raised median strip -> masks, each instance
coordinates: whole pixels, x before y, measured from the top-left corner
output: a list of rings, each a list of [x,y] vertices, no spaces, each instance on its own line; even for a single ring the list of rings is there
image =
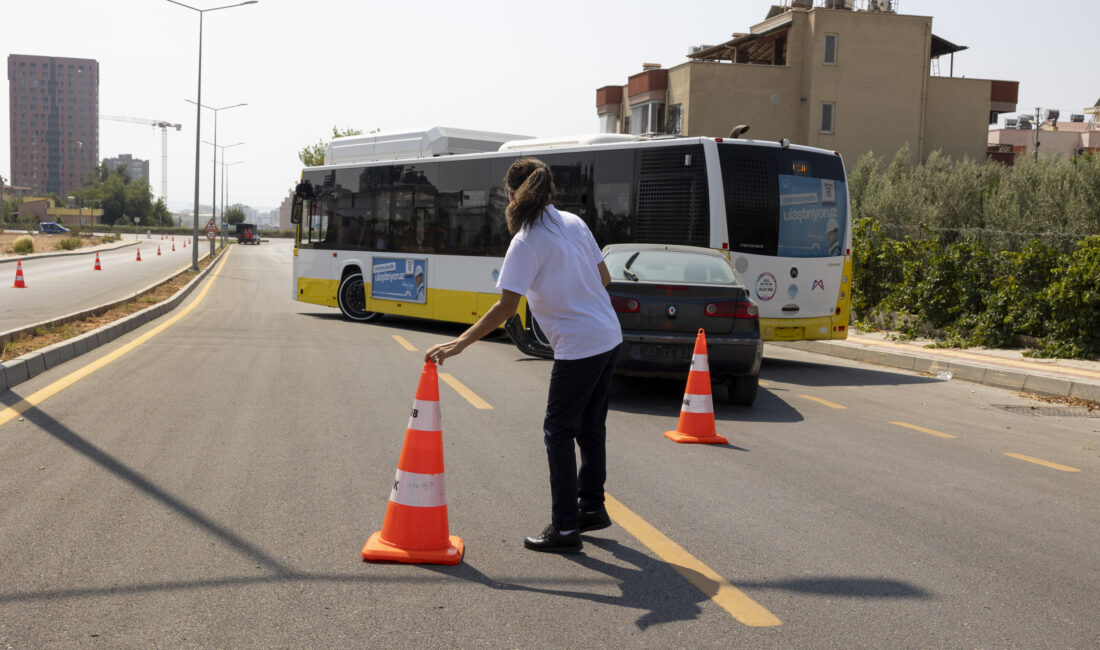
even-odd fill
[[[151,306],[96,329],[0,363],[0,390],[8,390],[42,373],[99,347],[177,308],[229,248],[225,248],[186,285],[169,298]],[[103,313],[114,307],[132,301],[133,296],[125,299],[47,322],[16,330],[0,333],[0,346],[16,337],[9,334],[21,335],[32,332],[36,329],[69,323]],[[163,281],[153,284],[137,294],[145,293],[188,270],[184,270]]]
[[[950,373],[954,379],[1014,390],[1100,402],[1100,378],[1093,379],[1075,371],[1059,375],[1055,367],[1034,369],[1006,366],[994,362],[982,363],[977,354],[968,354],[965,360],[937,355],[935,351],[906,350],[847,341],[795,341],[791,342],[767,342],[767,346],[778,346],[932,375]]]

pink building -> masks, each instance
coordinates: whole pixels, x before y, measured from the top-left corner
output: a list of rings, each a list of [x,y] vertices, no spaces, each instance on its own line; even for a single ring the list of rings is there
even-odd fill
[[[1100,99],[1097,104],[1084,110],[1083,114],[1073,116],[1070,121],[1044,121],[1039,123],[1037,128],[1031,126],[1012,128],[1025,122],[1017,118],[1006,121],[1006,128],[988,131],[988,153],[990,157],[1006,162],[1019,155],[1035,156],[1036,150],[1041,156],[1054,155],[1069,158],[1093,152],[1100,152]]]

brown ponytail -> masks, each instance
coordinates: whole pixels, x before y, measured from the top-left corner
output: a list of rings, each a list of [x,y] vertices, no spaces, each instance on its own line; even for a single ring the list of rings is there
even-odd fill
[[[535,158],[527,158],[518,159],[509,168],[505,177],[506,186],[513,191],[513,197],[506,209],[506,219],[510,234],[514,235],[521,230],[531,227],[540,217],[544,209],[550,204],[553,192],[553,185],[549,167],[543,162]]]

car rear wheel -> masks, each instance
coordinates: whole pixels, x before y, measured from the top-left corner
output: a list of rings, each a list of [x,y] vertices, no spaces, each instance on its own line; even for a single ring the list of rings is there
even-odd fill
[[[345,318],[360,322],[372,322],[381,317],[381,313],[367,311],[365,292],[362,275],[358,272],[347,276],[341,281],[338,291],[338,305]]]
[[[728,400],[731,404],[743,406],[750,406],[754,403],[758,388],[759,383],[759,379],[758,375],[744,375],[740,376],[734,376],[727,380]]]

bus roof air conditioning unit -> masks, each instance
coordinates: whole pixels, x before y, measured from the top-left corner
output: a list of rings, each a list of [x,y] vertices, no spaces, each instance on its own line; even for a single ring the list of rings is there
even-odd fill
[[[411,159],[428,157],[497,151],[502,143],[530,138],[530,136],[469,130],[446,127],[435,127],[427,130],[348,136],[332,140],[325,148],[325,165],[334,165],[389,160]]]

